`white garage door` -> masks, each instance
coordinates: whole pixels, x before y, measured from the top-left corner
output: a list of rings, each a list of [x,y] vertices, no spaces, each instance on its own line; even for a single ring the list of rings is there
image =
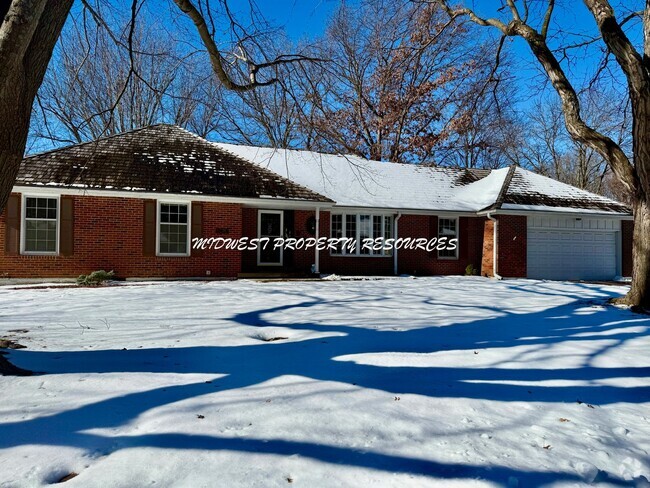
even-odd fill
[[[604,280],[613,279],[617,274],[617,230],[618,223],[605,220],[588,219],[587,221],[572,219],[546,219],[529,217],[527,244],[527,273],[529,278],[561,280]]]

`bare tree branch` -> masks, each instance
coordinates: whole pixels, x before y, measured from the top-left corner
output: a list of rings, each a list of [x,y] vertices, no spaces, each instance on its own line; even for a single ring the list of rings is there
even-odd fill
[[[549,0],[549,1],[544,17],[541,29],[541,36],[546,40],[548,36],[548,32],[552,17],[553,12],[555,5],[555,0]]]
[[[627,188],[632,192],[637,186],[637,181],[633,166],[623,151],[612,139],[590,127],[582,118],[580,112],[580,102],[576,92],[557,59],[547,44],[544,36],[527,24],[514,19],[507,24],[497,19],[483,19],[467,8],[452,9],[445,0],[434,0],[453,18],[465,16],[479,25],[496,27],[507,36],[518,36],[524,39],[543,68],[561,100],[567,129],[574,139],[589,145],[599,152],[611,165],[613,170]],[[584,0],[588,2],[598,2],[603,0]]]
[[[277,58],[272,61],[261,63],[256,63],[249,59],[244,60],[249,67],[249,83],[239,83],[235,82],[224,66],[224,59],[212,36],[204,17],[198,9],[194,6],[190,0],[173,0],[179,9],[193,21],[202,42],[208,52],[213,70],[220,82],[228,89],[238,92],[248,91],[258,87],[267,86],[276,83],[278,79],[274,77],[264,81],[258,80],[258,74],[261,69],[273,67],[283,64],[313,60],[302,56],[296,55]]]
[[[584,0],[585,4],[591,12],[595,19],[604,41],[615,57],[618,63],[626,75],[632,92],[638,92],[644,89],[650,81],[650,77],[641,57],[634,47],[617,21],[612,8],[607,0]]]

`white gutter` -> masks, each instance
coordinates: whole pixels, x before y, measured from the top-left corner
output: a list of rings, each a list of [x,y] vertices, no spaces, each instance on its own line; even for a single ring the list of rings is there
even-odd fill
[[[402,215],[402,213],[398,212],[394,220],[394,239],[398,239],[398,222]],[[395,247],[393,250],[394,266],[394,275],[398,275],[398,251]]]
[[[633,220],[633,216],[629,214],[625,214],[609,212],[581,211],[578,209],[573,209],[557,207],[553,207],[559,210],[538,210],[528,209],[524,210],[518,209],[504,209],[485,211],[479,211],[474,215],[482,216],[486,216],[488,213],[492,215],[510,215],[531,216],[572,217],[587,218],[602,219],[604,218],[618,220]]]
[[[498,265],[498,220],[491,216],[493,212],[487,212],[486,216],[489,220],[493,222],[493,275],[495,279],[500,280],[504,279],[497,273]]]
[[[315,237],[317,243],[319,238],[320,215],[320,207],[317,207],[315,214]],[[319,253],[318,246],[315,246],[315,256],[314,273],[316,274],[320,273],[319,266]]]
[[[170,200],[185,203],[194,201],[224,203],[233,203],[255,208],[286,209],[314,209],[318,207],[332,208],[335,203],[322,202],[310,200],[288,199],[262,196],[258,198],[221,196],[196,193],[177,193],[134,190],[90,189],[86,188],[58,187],[41,185],[37,186],[31,186],[15,185],[11,191],[30,196],[49,196],[53,197],[62,195],[108,197],[124,198]]]
[[[405,207],[390,207],[356,206],[347,205],[335,203],[332,210],[344,213],[393,214],[400,213],[410,215],[417,215],[436,216],[442,213],[452,216],[477,216],[477,210],[463,210],[439,208],[437,209],[416,209]]]

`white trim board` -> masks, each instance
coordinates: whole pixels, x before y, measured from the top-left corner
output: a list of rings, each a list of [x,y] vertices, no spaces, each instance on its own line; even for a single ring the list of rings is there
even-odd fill
[[[271,197],[249,198],[209,195],[198,193],[174,193],[143,191],[136,190],[132,191],[124,190],[94,189],[81,188],[15,185],[11,191],[17,193],[52,197],[64,195],[143,199],[154,199],[159,200],[170,199],[181,203],[200,202],[232,203],[252,207],[299,209],[315,210],[317,207],[326,208],[334,207],[334,203],[306,200],[286,199]]]
[[[31,193],[23,193],[21,196],[20,223],[19,237],[20,243],[20,255],[33,256],[58,256],[60,251],[60,234],[61,212],[61,200],[60,195],[43,195]],[[25,251],[26,227],[26,198],[44,198],[55,199],[57,200],[56,222],[56,249],[54,252],[44,251]]]
[[[503,215],[526,216],[532,217],[537,216],[567,217],[580,218],[598,218],[622,220],[633,220],[633,216],[625,214],[601,212],[587,209],[577,209],[552,207],[559,210],[552,210],[548,211],[540,210],[511,210],[507,209],[503,210],[486,210],[478,212],[476,216],[486,216],[488,213],[492,215]],[[543,207],[549,209],[551,207]]]
[[[187,257],[191,256],[191,239],[192,207],[191,203],[178,201],[168,200],[156,200],[156,257]],[[187,208],[187,218],[186,229],[187,227],[186,249],[186,253],[162,253],[160,250],[161,238],[160,233],[161,223],[161,206],[164,205],[185,205]]]

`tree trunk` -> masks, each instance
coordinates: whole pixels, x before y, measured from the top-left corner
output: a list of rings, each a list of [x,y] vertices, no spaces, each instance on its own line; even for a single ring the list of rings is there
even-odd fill
[[[650,133],[650,79],[640,88],[636,88],[630,84],[630,96],[633,122],[632,127],[634,164],[636,180],[635,192],[633,196],[632,204],[634,216],[633,249],[632,255],[633,261],[632,284],[625,301],[629,306],[637,306],[650,312]]]
[[[633,250],[633,264],[631,288],[627,295],[616,302],[628,305],[641,307],[646,310],[650,310],[650,201],[638,199],[633,203],[634,213]]]
[[[4,209],[8,198],[15,183],[20,164],[23,158],[29,129],[31,106],[27,93],[25,74],[19,69],[2,79],[2,87],[0,91],[0,209]]]
[[[4,209],[15,182],[24,153],[30,124],[32,106],[39,88],[41,84],[55,45],[71,7],[73,0],[56,0],[38,1],[13,0],[0,25],[0,211]]]
[[[4,110],[0,110],[0,140],[3,144],[0,148],[0,209],[4,209],[15,182],[20,164],[23,158],[26,142],[26,138],[29,128],[29,116],[14,113],[7,117]]]

